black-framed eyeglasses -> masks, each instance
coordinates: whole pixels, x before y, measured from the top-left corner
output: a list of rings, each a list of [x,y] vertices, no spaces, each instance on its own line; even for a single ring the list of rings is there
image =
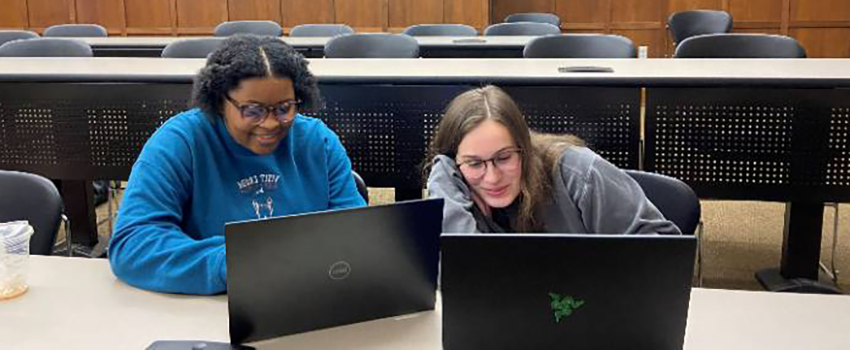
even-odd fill
[[[247,103],[241,104],[229,96],[225,95],[226,100],[239,110],[242,118],[251,124],[256,125],[262,124],[270,113],[281,123],[290,123],[294,118],[294,113],[297,107],[301,105],[302,101],[297,99],[284,101],[274,105],[267,105],[256,103]]]
[[[499,151],[489,159],[472,158],[456,164],[467,179],[478,179],[482,177],[486,174],[488,162],[493,164],[493,166],[501,171],[514,171],[519,167],[521,157],[522,149],[518,148],[510,148]]]

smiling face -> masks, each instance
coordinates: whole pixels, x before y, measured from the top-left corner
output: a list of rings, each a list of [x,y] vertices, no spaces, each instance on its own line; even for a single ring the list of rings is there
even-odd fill
[[[261,123],[257,124],[244,118],[236,104],[241,105],[256,104],[264,106],[272,106],[296,99],[292,81],[287,78],[263,77],[265,78],[252,78],[241,81],[239,85],[227,94],[232,101],[225,101],[223,114],[226,127],[229,133],[237,143],[260,155],[264,155],[272,153],[286,136],[293,122],[296,112],[296,108],[292,108],[284,118],[276,118],[274,113],[269,113]]]
[[[492,119],[486,119],[467,133],[460,142],[457,151],[456,160],[463,175],[471,190],[476,194],[488,205],[495,208],[503,208],[509,206],[518,196],[521,190],[522,166],[522,159],[519,153],[515,152],[517,146],[508,129],[502,124]],[[469,168],[470,161],[480,161],[487,160],[484,164],[484,174],[477,177],[473,176],[477,172]],[[513,161],[507,157],[517,157]]]

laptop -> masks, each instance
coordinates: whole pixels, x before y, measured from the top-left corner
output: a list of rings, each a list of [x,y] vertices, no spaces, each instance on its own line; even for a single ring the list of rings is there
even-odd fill
[[[695,236],[529,234],[482,234],[448,235],[441,237],[441,287],[444,349],[633,349],[682,350],[693,273],[696,242]]]
[[[430,199],[401,202],[388,205],[322,212],[232,223],[225,225],[228,301],[231,343],[238,344],[341,325],[433,309],[435,305],[443,199]]]

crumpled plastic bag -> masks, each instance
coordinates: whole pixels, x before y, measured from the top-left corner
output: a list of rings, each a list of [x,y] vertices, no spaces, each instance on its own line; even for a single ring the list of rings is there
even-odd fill
[[[0,299],[11,298],[21,294],[26,291],[28,287],[26,281],[29,264],[29,241],[34,231],[27,221],[13,221],[15,222],[0,223]]]

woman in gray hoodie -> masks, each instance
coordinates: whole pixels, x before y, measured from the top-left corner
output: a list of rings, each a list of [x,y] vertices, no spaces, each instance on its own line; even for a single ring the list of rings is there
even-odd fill
[[[430,197],[445,199],[443,233],[510,232],[595,233],[614,234],[680,234],[679,229],[664,217],[646,197],[638,184],[628,175],[583,145],[582,141],[574,136],[543,134],[530,131],[516,103],[503,91],[493,85],[464,92],[450,103],[439,125],[424,166]]]

